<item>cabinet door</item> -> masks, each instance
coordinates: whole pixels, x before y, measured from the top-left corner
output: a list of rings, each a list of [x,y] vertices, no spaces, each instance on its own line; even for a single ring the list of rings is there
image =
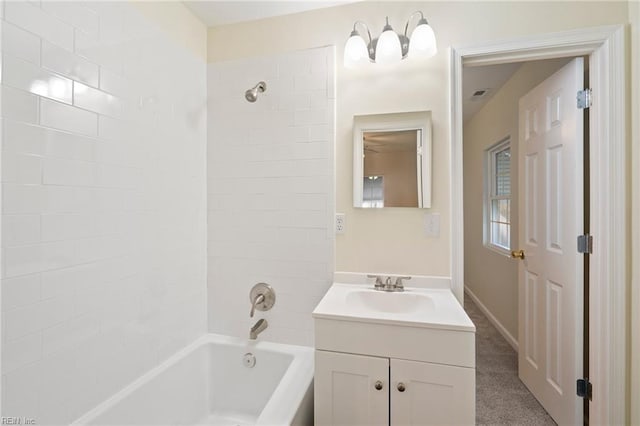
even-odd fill
[[[395,426],[404,425],[475,425],[475,369],[437,364],[391,359],[391,425]]]
[[[360,425],[364,426],[389,425],[389,358],[382,358],[315,350],[315,376],[314,381],[315,425]],[[375,388],[378,381],[378,386],[380,389]]]

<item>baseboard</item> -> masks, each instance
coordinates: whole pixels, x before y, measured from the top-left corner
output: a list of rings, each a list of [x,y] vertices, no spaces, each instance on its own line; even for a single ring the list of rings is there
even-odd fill
[[[511,335],[508,331],[500,322],[479,299],[469,288],[465,285],[464,291],[478,307],[480,310],[496,328],[498,331],[513,348],[518,353],[518,340]]]

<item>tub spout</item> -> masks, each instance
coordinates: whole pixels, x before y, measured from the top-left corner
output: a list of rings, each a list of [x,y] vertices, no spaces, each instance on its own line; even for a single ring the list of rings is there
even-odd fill
[[[260,333],[265,330],[268,326],[268,322],[264,319],[260,319],[251,327],[250,334],[250,338],[251,340],[255,340]]]

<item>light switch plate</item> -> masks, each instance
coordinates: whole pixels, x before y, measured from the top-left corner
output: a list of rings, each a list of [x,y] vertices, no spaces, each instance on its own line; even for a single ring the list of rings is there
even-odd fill
[[[424,218],[424,233],[425,237],[432,238],[439,238],[440,234],[440,213],[425,213]]]

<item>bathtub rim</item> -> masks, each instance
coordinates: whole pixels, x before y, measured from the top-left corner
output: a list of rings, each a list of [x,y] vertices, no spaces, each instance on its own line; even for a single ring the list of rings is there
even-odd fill
[[[313,382],[314,372],[314,349],[310,347],[263,341],[243,339],[236,337],[212,333],[208,333],[201,336],[128,384],[123,388],[100,403],[70,423],[70,426],[85,426],[100,416],[163,372],[201,347],[210,343],[228,345],[257,350],[262,350],[293,355],[293,359],[257,419],[256,425],[290,424],[293,420],[300,405],[307,391]],[[289,407],[296,407],[296,409],[282,410],[282,405]]]

